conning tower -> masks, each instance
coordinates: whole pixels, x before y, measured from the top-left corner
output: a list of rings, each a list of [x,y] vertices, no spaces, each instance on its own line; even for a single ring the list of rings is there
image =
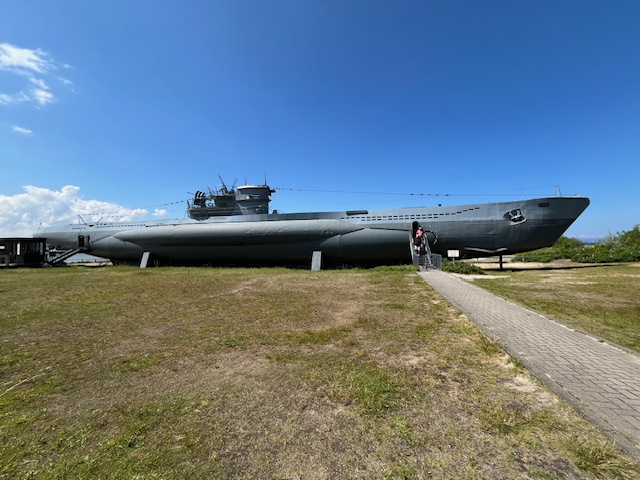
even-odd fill
[[[208,189],[208,193],[200,191],[196,192],[192,200],[188,201],[187,212],[190,219],[203,220],[213,217],[240,215],[269,214],[270,195],[276,191],[265,184],[261,185],[246,185],[235,188],[235,184],[229,189],[221,179],[223,186],[219,189]]]
[[[237,187],[236,200],[240,206],[241,214],[268,214],[269,212],[270,194],[276,192],[266,185],[248,185]]]

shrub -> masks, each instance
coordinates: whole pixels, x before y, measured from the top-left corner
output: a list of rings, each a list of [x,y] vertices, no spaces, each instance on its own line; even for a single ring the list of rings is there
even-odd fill
[[[547,262],[556,259],[570,259],[575,262],[592,263],[640,262],[640,225],[636,225],[633,230],[614,234],[609,233],[601,242],[595,245],[584,245],[579,240],[562,236],[552,247],[540,249],[514,256],[514,261]]]
[[[452,273],[467,274],[485,274],[484,270],[480,267],[469,263],[457,261],[450,261],[444,258],[442,267],[443,271]]]

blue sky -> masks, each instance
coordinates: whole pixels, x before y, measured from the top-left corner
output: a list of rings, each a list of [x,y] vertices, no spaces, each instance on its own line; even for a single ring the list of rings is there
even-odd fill
[[[0,234],[30,234],[41,222],[49,223],[78,214],[109,212],[119,219],[135,214],[183,217],[188,192],[219,185],[218,174],[229,183],[267,183],[278,189],[271,206],[283,212],[466,203],[525,198],[560,193],[590,196],[592,204],[569,230],[568,235],[587,238],[630,229],[640,222],[640,4],[637,0],[523,1],[232,0],[215,1],[113,0],[109,2],[4,0],[0,6]]]

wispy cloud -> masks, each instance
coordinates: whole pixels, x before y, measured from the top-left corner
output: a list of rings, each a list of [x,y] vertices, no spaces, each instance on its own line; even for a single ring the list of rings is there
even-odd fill
[[[32,100],[28,94],[24,92],[19,92],[15,94],[8,94],[0,93],[0,104],[13,104],[17,103],[26,102]]]
[[[54,101],[54,96],[50,91],[41,89],[34,89],[30,92],[32,93],[32,98],[40,105],[45,105]]]
[[[30,49],[22,48],[6,43],[0,43],[0,69],[5,70],[24,75],[31,75],[35,73],[41,74],[55,69],[56,67],[49,54],[40,49]]]
[[[32,186],[23,187],[24,193],[8,196],[0,195],[0,237],[23,236],[31,236],[39,227],[61,222],[71,223],[77,220],[78,215],[82,216],[84,220],[98,221],[102,219],[106,221],[128,221],[135,217],[146,216],[149,212],[144,208],[131,209],[113,203],[96,200],[85,200],[80,193],[80,187],[68,185],[58,191]],[[156,210],[153,215],[165,215],[164,211]]]
[[[18,126],[13,126],[12,129],[14,132],[29,136],[33,134],[33,131],[29,129]]]
[[[50,89],[44,80],[41,79],[31,78],[30,81],[34,86],[34,88],[48,90]]]
[[[39,49],[31,49],[23,48],[7,43],[0,43],[0,71],[28,78],[28,82],[20,91],[12,93],[0,92],[0,104],[6,105],[24,103],[33,103],[40,107],[54,102],[56,98],[52,90],[46,82],[45,78],[59,79],[61,83],[68,87],[73,84],[70,80],[58,77],[53,77],[53,72],[61,68],[71,68],[66,64],[60,65],[55,62],[49,53]]]

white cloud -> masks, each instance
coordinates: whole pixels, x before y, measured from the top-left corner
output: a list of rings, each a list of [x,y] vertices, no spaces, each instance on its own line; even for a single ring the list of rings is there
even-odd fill
[[[28,78],[28,82],[20,91],[13,93],[0,92],[0,104],[6,105],[27,102],[34,103],[39,106],[43,106],[55,100],[55,95],[43,77],[52,78],[52,72],[58,69],[59,65],[51,58],[50,54],[40,49],[28,49],[15,46],[8,43],[0,43],[0,70]],[[55,76],[67,87],[73,85],[70,80]],[[66,63],[61,68],[70,68]]]
[[[42,89],[48,90],[50,89],[44,80],[40,79],[32,78],[30,78],[30,82],[35,85],[36,85],[37,88]]]
[[[41,89],[34,89],[30,92],[32,93],[32,97],[38,104],[43,105],[53,102],[54,98],[53,94],[49,91]]]
[[[0,104],[9,104],[25,102],[31,100],[31,98],[26,92],[20,92],[15,94],[6,94],[0,93]]]
[[[143,216],[148,213],[146,209],[130,209],[113,203],[96,200],[85,200],[80,194],[80,187],[68,185],[58,191],[32,186],[23,187],[24,193],[11,196],[0,195],[0,237],[9,237],[32,236],[41,225],[46,226],[58,223],[74,223],[78,221],[78,214],[86,221],[128,221],[135,217]],[[155,210],[154,215],[158,214],[161,210]]]
[[[6,43],[0,43],[0,69],[6,70],[25,75],[31,75],[36,72],[41,74],[55,69],[56,67],[49,54],[39,49],[30,49],[22,48]]]
[[[32,98],[36,100],[40,105],[44,105],[53,101],[55,96],[50,92],[50,88],[43,79],[30,78],[30,82],[36,86],[31,89]]]
[[[14,132],[19,133],[25,135],[32,135],[33,133],[33,131],[29,129],[21,127],[16,125],[17,126],[13,126],[12,129]]]

